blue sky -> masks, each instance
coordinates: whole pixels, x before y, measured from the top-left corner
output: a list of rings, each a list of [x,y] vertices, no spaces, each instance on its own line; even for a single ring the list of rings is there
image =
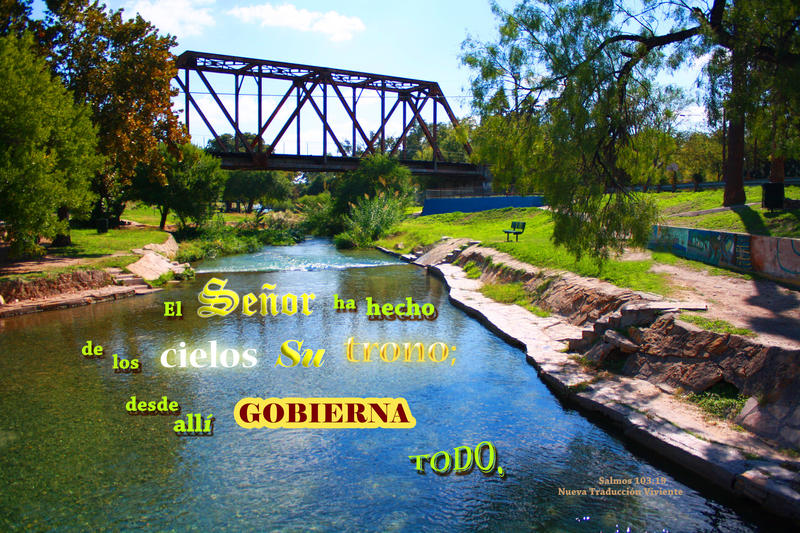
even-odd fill
[[[400,0],[391,2],[360,0],[339,1],[307,0],[268,1],[262,0],[115,0],[106,3],[113,8],[124,8],[128,15],[139,13],[165,33],[173,34],[178,40],[174,53],[192,50],[323,66],[429,80],[438,82],[457,116],[462,117],[470,113],[469,79],[472,73],[459,62],[461,44],[468,35],[483,40],[495,40],[497,23],[486,0]],[[321,153],[321,127],[313,109],[304,110],[301,121],[304,152]],[[212,136],[193,112],[191,120],[193,141],[202,146]],[[380,116],[377,98],[366,98],[359,106],[359,119],[362,113]],[[222,113],[209,111],[208,116],[218,132],[232,131]],[[686,70],[675,79],[683,86],[690,89],[697,73]],[[344,131],[348,129],[346,116],[333,110],[332,120]],[[242,100],[242,114],[254,117],[256,104],[254,98],[249,103]],[[211,97],[200,93],[196,97],[204,109],[211,108]],[[685,110],[696,121],[701,119],[702,110],[695,107]],[[510,9],[516,4],[515,0],[499,0],[500,6]],[[391,124],[388,134],[398,134],[401,125]],[[293,136],[287,132],[283,141],[293,146]],[[282,94],[286,90],[276,85],[271,93]],[[245,122],[244,129],[255,130],[255,118],[250,128]],[[227,79],[229,93],[234,83]],[[222,97],[226,104],[232,97]],[[201,84],[192,84],[192,91]]]

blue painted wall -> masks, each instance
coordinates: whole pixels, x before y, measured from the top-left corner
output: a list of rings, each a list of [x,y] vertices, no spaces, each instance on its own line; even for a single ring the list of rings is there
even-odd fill
[[[489,197],[442,198],[425,199],[422,216],[435,214],[455,212],[475,212],[510,207],[542,207],[545,199],[541,196],[493,196]]]
[[[678,256],[716,266],[758,273],[767,277],[800,286],[800,239],[783,238],[689,228],[657,225],[653,227],[648,249],[669,251]]]

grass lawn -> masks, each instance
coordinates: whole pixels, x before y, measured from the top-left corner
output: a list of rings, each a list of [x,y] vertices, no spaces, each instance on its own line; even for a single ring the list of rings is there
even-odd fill
[[[94,229],[72,229],[70,233],[73,242],[72,246],[60,248],[52,248],[48,250],[48,255],[79,258],[95,258],[121,252],[128,252],[134,248],[140,248],[149,243],[161,243],[165,241],[169,234],[158,230],[129,228],[122,229],[112,229],[105,233],[99,233]]]
[[[160,213],[157,208],[151,207],[144,204],[137,204],[134,206],[129,205],[124,211],[121,218],[132,221],[153,226],[158,226],[160,222]],[[177,222],[175,215],[168,215],[167,224],[173,224]]]
[[[114,229],[100,235],[95,229],[70,229],[73,244],[67,247],[51,248],[47,250],[48,259],[32,267],[30,272],[22,274],[14,274],[0,277],[0,281],[17,278],[30,279],[53,276],[63,273],[79,270],[102,269],[112,267],[123,268],[138,260],[140,256],[134,254],[130,251],[135,248],[141,248],[148,243],[163,243],[170,233],[152,229],[130,228]]]
[[[667,225],[746,233],[779,237],[800,237],[800,210],[792,210],[771,212],[761,208],[762,190],[760,186],[745,187],[747,203],[758,202],[759,206],[742,206],[730,211],[706,214],[693,217],[676,217],[674,214],[722,207],[723,189],[696,192],[687,191],[674,193],[652,193],[663,217],[662,223]],[[785,192],[787,198],[800,199],[800,186],[787,186]]]
[[[552,225],[548,212],[535,208],[507,208],[473,213],[452,213],[405,219],[396,229],[395,233],[376,243],[394,250],[399,243],[404,254],[418,246],[433,243],[443,236],[472,238],[481,241],[485,245],[507,253],[520,260],[539,266],[571,271],[584,276],[600,278],[622,287],[665,295],[670,294],[671,286],[664,275],[648,271],[654,262],[675,264],[708,270],[713,274],[749,277],[745,275],[682,259],[667,253],[653,253],[654,260],[630,261],[610,260],[600,267],[588,257],[578,261],[565,250],[554,246],[551,241]],[[756,208],[746,207],[737,211],[717,213],[695,217],[666,218],[665,223],[676,225],[780,236],[800,236],[800,214],[797,210],[772,213]],[[663,215],[721,207],[723,198],[723,189],[697,192],[651,193]],[[526,221],[526,228],[518,243],[506,241],[503,229],[509,229],[512,221]],[[747,202],[761,202],[761,191],[759,187],[746,187]],[[800,197],[800,187],[787,187],[787,198]]]
[[[551,241],[552,223],[547,212],[537,208],[505,208],[475,213],[452,213],[407,219],[398,226],[396,233],[381,240],[376,244],[392,249],[401,243],[404,254],[417,246],[435,242],[443,236],[456,237],[466,237],[479,240],[485,245],[507,253],[518,259],[535,265],[572,271],[582,275],[604,279],[619,286],[663,294],[670,293],[670,286],[664,275],[648,271],[653,264],[653,260],[635,261],[609,261],[600,268],[588,256],[577,262],[566,250],[554,246]],[[502,229],[509,229],[512,221],[526,221],[526,227],[518,242],[507,242]]]
[[[707,214],[694,217],[672,217],[664,220],[667,225],[746,233],[778,237],[800,237],[800,209],[770,212],[758,206],[744,206],[731,211]]]
[[[667,217],[679,213],[723,207],[723,189],[714,189],[695,192],[688,190],[674,193],[670,192],[650,193],[654,198],[663,216]],[[762,199],[762,190],[760,186],[745,187],[746,203],[756,202],[760,203]],[[787,196],[792,197],[789,190],[797,188],[787,186]]]

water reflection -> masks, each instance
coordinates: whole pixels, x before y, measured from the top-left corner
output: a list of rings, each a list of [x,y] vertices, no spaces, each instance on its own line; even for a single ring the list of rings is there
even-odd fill
[[[614,531],[617,525],[637,531],[756,531],[759,527],[719,502],[707,498],[629,452],[619,440],[558,404],[520,354],[448,303],[442,283],[409,265],[393,265],[364,269],[200,274],[195,282],[149,296],[3,321],[0,343],[0,529],[186,529],[247,531],[281,529],[447,531],[499,530]],[[242,429],[233,421],[232,406],[243,397],[385,396],[406,398],[418,425],[409,429]],[[240,293],[258,292],[264,282],[277,285],[277,293],[316,293],[312,316],[243,316],[239,311],[223,318],[200,319],[196,314],[198,292],[211,275],[228,278],[228,287]],[[407,456],[474,445],[483,440],[494,442],[507,477],[485,476],[476,470],[465,476],[418,475]],[[442,341],[457,347],[455,364],[415,363],[347,363],[343,345],[350,336],[358,342]],[[257,348],[259,364],[253,368],[165,368],[158,362],[162,351],[184,341],[188,347],[206,348],[213,339],[223,348]],[[177,438],[170,429],[174,417],[126,415],[124,405],[131,395],[152,400],[165,395],[180,402],[184,412],[213,413],[217,418],[213,438]],[[557,490],[596,487],[600,477],[666,476],[665,488],[681,488],[685,496],[560,496]],[[436,305],[439,318],[431,322],[372,322],[364,318],[364,297],[397,304],[406,297]],[[304,340],[304,347],[326,348],[325,363],[317,369],[275,367],[279,345],[287,339]],[[145,368],[140,375],[112,374],[110,360],[92,361],[80,356],[80,347],[90,338],[112,352],[141,357]],[[358,300],[358,313],[340,313],[332,309],[333,294]],[[184,320],[164,320],[163,301],[184,301]]]

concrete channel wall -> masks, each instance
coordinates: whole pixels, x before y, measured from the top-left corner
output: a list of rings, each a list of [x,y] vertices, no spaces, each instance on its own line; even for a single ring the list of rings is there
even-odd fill
[[[660,225],[653,227],[648,247],[655,250],[669,251],[678,256],[716,266],[761,274],[767,277],[795,285],[800,285],[800,239],[763,236]]]

